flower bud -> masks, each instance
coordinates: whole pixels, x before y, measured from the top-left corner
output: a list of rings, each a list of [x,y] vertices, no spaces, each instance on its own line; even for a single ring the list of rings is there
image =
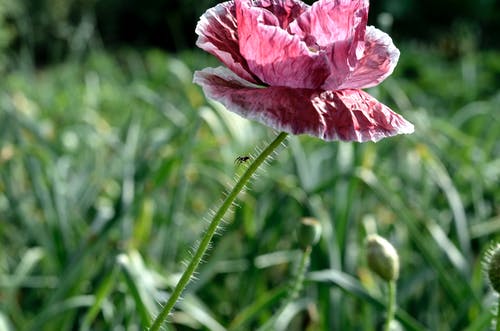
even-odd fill
[[[308,217],[301,219],[301,223],[297,231],[297,238],[298,242],[302,249],[305,249],[310,246],[313,246],[318,243],[319,239],[320,239],[322,230],[321,225],[316,219]]]
[[[399,273],[399,258],[396,250],[387,240],[375,234],[372,234],[366,240],[366,248],[367,260],[369,268],[383,279],[387,281],[392,281],[397,280]]]
[[[496,292],[500,294],[500,244],[497,244],[489,250],[488,255],[486,259],[486,269],[489,280],[492,287]]]

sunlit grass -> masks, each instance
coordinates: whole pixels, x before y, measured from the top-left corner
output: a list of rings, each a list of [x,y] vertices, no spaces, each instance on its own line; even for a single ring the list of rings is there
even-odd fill
[[[316,217],[323,225],[323,238],[312,252],[309,276],[301,293],[281,320],[285,330],[375,330],[384,322],[384,285],[368,271],[362,250],[365,235],[376,232],[390,240],[397,249],[401,260],[396,317],[407,330],[486,330],[490,325],[493,297],[488,290],[481,269],[481,255],[500,230],[500,137],[498,79],[500,73],[499,54],[479,53],[448,61],[438,52],[411,46],[402,49],[402,59],[394,76],[370,92],[415,123],[416,133],[367,144],[327,143],[308,137],[291,137],[285,150],[255,179],[226,223],[223,236],[217,237],[211,252],[171,318],[171,330],[224,330],[240,324],[246,330],[258,329],[278,310],[301,254],[292,232],[304,216]],[[117,326],[140,330],[158,310],[158,302],[165,302],[209,216],[245,165],[235,166],[236,157],[250,154],[276,134],[259,125],[236,117],[217,104],[206,101],[200,89],[191,83],[193,70],[216,64],[206,55],[192,52],[174,56],[157,51],[123,51],[113,55],[95,51],[82,62],[69,62],[41,70],[16,70],[1,79],[0,85],[0,330],[110,330]]]

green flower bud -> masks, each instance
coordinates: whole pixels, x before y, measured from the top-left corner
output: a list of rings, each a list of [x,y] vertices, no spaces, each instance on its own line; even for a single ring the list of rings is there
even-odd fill
[[[393,246],[384,238],[375,234],[369,236],[366,240],[366,248],[367,260],[369,268],[383,279],[387,281],[392,281],[397,280],[399,273],[399,258],[397,252]]]
[[[496,244],[489,249],[487,254],[486,261],[485,265],[490,284],[495,291],[500,294],[500,244]]]
[[[313,246],[318,243],[319,239],[320,239],[322,230],[321,225],[316,219],[308,217],[301,219],[301,223],[297,231],[297,238],[298,242],[302,249],[306,249],[308,247]]]

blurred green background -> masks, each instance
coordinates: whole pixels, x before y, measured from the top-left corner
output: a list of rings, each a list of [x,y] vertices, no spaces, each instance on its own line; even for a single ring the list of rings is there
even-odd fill
[[[203,96],[201,90],[191,82],[193,71],[218,64],[214,58],[194,48],[194,27],[200,14],[217,2],[205,0],[145,0],[138,2],[111,0],[0,0],[0,243],[0,330],[141,330],[171,291],[210,215],[233,180],[246,167],[233,164],[237,156],[253,154],[276,134],[258,124],[239,118]],[[393,243],[401,258],[401,276],[398,282],[399,326],[401,330],[490,330],[494,300],[482,273],[483,254],[500,231],[500,100],[499,1],[412,1],[380,0],[371,2],[370,23],[391,33],[402,54],[394,75],[369,92],[415,124],[415,134],[386,139],[376,144],[328,143],[307,136],[291,137],[270,166],[265,167],[239,202],[191,285],[171,318],[170,330],[255,330],[276,312],[300,255],[293,233],[302,217],[313,216],[323,224],[323,238],[313,251],[309,277],[300,296],[281,317],[277,330],[379,330],[384,319],[385,285],[367,269],[362,243],[368,234],[377,232]]]

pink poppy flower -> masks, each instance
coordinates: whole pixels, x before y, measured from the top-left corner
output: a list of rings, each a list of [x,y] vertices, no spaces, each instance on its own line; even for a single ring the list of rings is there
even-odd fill
[[[235,0],[222,3],[210,9],[201,17],[196,29],[198,36],[197,45],[217,58],[228,67],[208,68],[195,73],[194,82],[200,85],[207,96],[220,102],[230,110],[246,118],[258,121],[277,130],[295,134],[308,134],[326,140],[363,141],[377,141],[385,137],[414,131],[413,125],[361,89],[375,86],[391,74],[399,59],[399,51],[387,34],[371,26],[367,27],[368,0],[321,0],[309,6],[298,0]]]

